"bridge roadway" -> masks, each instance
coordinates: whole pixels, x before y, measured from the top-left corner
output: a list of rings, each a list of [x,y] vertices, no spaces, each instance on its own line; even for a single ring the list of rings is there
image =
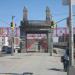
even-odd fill
[[[25,73],[34,73],[32,74],[24,74],[25,75],[67,75],[67,73],[63,71],[63,65],[60,61],[60,56],[56,54],[52,54],[54,55],[52,56],[51,57],[49,53],[22,53],[20,54],[14,54],[14,56],[8,56],[0,57],[0,75],[24,75],[22,74]]]

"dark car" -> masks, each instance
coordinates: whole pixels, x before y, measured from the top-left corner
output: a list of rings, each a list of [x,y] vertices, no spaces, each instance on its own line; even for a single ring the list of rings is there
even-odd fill
[[[12,47],[4,46],[2,48],[2,52],[5,53],[6,53],[10,54],[12,51]]]
[[[12,52],[12,48],[10,47],[8,47],[6,51],[6,53],[10,54]]]
[[[3,46],[1,52],[6,52],[8,48],[8,46]]]

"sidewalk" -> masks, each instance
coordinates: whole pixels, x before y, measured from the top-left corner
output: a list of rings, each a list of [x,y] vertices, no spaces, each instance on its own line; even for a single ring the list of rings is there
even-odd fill
[[[57,55],[53,56],[48,56],[51,54],[47,53],[27,53],[29,54],[25,53],[26,54],[21,53],[23,54],[17,54],[13,56],[9,56],[1,57],[0,60],[0,75],[22,75],[24,73],[32,73],[34,74],[29,74],[30,75],[67,75],[67,73],[63,71],[63,65],[60,61],[60,57],[56,56]],[[24,74],[26,75],[28,75],[26,74]]]

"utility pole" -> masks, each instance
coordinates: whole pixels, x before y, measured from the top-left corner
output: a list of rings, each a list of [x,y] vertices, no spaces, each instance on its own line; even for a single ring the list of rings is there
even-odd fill
[[[14,16],[12,16],[11,28],[11,35],[12,33],[11,38],[11,46],[12,48],[11,55],[15,54],[14,53],[14,26],[15,28],[14,23]]]
[[[69,19],[68,17],[69,23],[68,27],[69,31],[69,67],[67,73],[67,75],[71,75],[70,74],[69,71],[70,73],[70,68],[74,66],[74,43],[73,39],[74,41],[73,36],[73,31],[72,18],[72,5],[74,0],[63,0],[64,5],[68,5],[69,7]]]
[[[70,61],[69,65],[72,66],[74,65],[74,48],[73,35],[73,31],[72,18],[72,2],[73,1],[69,0],[69,47],[70,57]]]

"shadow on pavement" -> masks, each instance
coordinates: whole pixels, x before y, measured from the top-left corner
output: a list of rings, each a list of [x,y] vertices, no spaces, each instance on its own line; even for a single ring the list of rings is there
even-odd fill
[[[0,75],[33,75],[33,73],[31,72],[26,72],[22,73],[21,74],[19,73],[0,73]]]
[[[63,69],[52,68],[50,69],[47,70],[59,71],[63,72]]]
[[[31,72],[24,72],[23,75],[33,75],[33,73]]]
[[[24,59],[19,57],[15,57],[13,58],[8,58],[11,59]]]

